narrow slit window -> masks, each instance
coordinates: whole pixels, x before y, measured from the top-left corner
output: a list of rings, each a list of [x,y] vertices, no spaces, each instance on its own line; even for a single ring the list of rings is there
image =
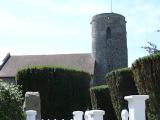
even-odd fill
[[[108,27],[106,31],[106,37],[107,39],[111,39],[111,29]]]

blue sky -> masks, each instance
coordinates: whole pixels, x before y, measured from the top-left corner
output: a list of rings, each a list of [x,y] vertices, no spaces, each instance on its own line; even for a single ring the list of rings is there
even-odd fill
[[[0,3],[0,60],[2,60],[8,51],[13,55],[36,54],[47,54],[80,53],[90,53],[92,49],[91,28],[90,24],[92,16],[99,13],[110,12],[110,0],[1,0]],[[144,49],[141,48],[141,46],[147,45],[147,40],[157,44],[158,48],[160,48],[160,43],[159,41],[160,33],[156,32],[157,29],[160,29],[160,11],[159,0],[113,0],[113,12],[121,14],[126,17],[127,25],[127,35],[128,51],[129,67],[134,60],[147,54]]]

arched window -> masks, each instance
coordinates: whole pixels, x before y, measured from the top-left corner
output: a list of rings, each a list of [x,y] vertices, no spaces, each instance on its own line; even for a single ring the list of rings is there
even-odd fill
[[[107,39],[111,39],[111,29],[108,27],[106,31],[106,37]]]

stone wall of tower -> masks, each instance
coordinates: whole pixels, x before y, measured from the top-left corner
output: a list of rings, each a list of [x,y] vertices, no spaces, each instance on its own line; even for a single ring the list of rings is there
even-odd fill
[[[106,73],[118,68],[127,67],[128,65],[128,58],[127,47],[126,28],[126,24],[125,17],[119,14],[113,13],[102,13],[104,14],[100,14],[96,15],[93,17],[91,22],[92,26],[92,53],[95,60],[95,65],[93,79],[93,85],[98,85],[105,84],[106,82],[105,77]]]

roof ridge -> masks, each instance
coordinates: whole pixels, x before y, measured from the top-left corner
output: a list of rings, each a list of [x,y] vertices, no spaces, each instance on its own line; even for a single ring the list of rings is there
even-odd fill
[[[6,63],[10,58],[11,57],[10,53],[7,53],[4,59],[3,60],[2,64],[0,66],[0,71]]]
[[[49,56],[62,55],[87,55],[92,53],[70,53],[68,54],[34,54],[26,55],[28,54],[24,55],[10,55],[13,56],[14,58],[14,56],[18,57],[19,56]]]

